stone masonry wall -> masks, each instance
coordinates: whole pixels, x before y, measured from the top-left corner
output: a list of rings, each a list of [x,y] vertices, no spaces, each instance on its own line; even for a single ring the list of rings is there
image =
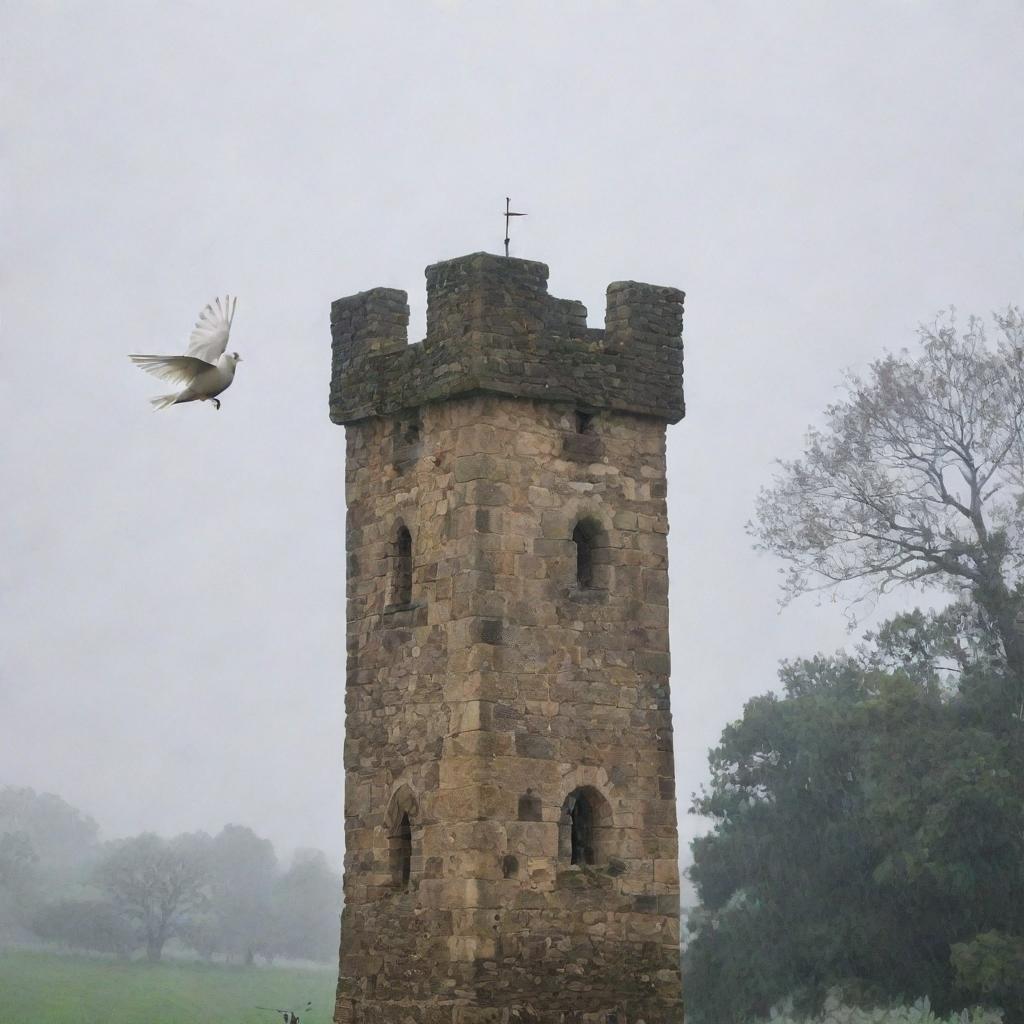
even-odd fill
[[[613,402],[580,402],[507,395],[476,388],[413,406],[398,377],[373,393],[365,361],[408,352],[389,331],[402,321],[402,310],[372,312],[373,327],[351,315],[342,333],[334,304],[335,368],[350,366],[360,410],[347,427],[348,668],[346,697],[345,902],[336,1021],[357,1024],[677,1024],[681,1021],[676,820],[669,688],[665,418],[621,410]],[[592,864],[572,864],[569,805],[581,792],[594,810]],[[574,528],[585,525],[593,562],[590,586],[579,586]],[[427,322],[450,333],[464,314],[434,303]],[[411,588],[405,588],[400,531],[411,534]],[[345,378],[332,383],[332,411]]]
[[[359,1021],[502,1020],[468,1013],[474,1005],[534,1010],[536,1021],[601,1020],[616,1012],[621,1024],[669,1022],[678,993],[678,876],[668,675],[667,570],[663,424],[625,414],[599,414],[587,435],[577,434],[572,406],[479,396],[424,409],[419,452],[409,463],[395,465],[395,437],[404,424],[377,418],[348,430],[349,660],[346,751],[346,898],[341,995],[361,1003]],[[594,788],[609,804],[607,834],[594,869],[567,864],[562,809],[566,795],[582,786]],[[402,889],[388,866],[395,794],[414,810],[411,887]],[[413,536],[412,605],[388,607],[393,529],[400,520]],[[594,589],[577,589],[573,527],[582,518],[601,524]],[[521,820],[520,797],[539,801],[539,820]],[[440,1005],[463,1016],[434,1016]],[[518,862],[509,878],[507,854]]]

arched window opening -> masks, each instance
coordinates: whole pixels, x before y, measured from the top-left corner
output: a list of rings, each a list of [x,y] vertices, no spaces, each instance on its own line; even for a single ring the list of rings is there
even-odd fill
[[[398,864],[398,869],[397,873],[400,887],[404,889],[409,887],[411,875],[412,851],[412,832],[408,813],[404,813],[399,824],[396,840],[396,857]]]
[[[502,860],[502,872],[505,879],[517,877],[519,868],[518,858],[511,854],[506,854]]]
[[[595,864],[594,827],[594,810],[585,794],[579,793],[569,810],[571,851],[570,863],[590,865]]]
[[[594,541],[593,532],[582,521],[573,529],[572,538],[576,553],[576,578],[577,586],[581,588],[592,588],[594,584]]]
[[[417,815],[417,804],[415,796],[407,785],[401,785],[391,799],[383,822],[387,847],[387,869],[390,875],[390,884],[394,890],[405,891],[413,887],[413,865],[414,853],[419,858],[419,840],[414,835],[412,824]]]
[[[392,597],[392,604],[399,605],[409,604],[412,599],[412,539],[410,531],[403,525],[398,530],[394,546]]]
[[[568,795],[563,803],[559,829],[559,857],[571,864],[581,866],[612,866],[616,852],[616,831],[613,827],[611,809],[607,800],[599,790],[591,786],[585,786],[574,790]]]

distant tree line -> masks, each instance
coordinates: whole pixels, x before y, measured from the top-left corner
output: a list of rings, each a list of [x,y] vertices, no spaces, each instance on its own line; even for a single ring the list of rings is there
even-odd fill
[[[691,916],[684,962],[688,1015],[692,1024],[733,1024],[760,1019],[788,998],[806,1013],[820,1009],[829,991],[841,988],[847,1001],[869,1005],[926,996],[942,1011],[975,1003],[1003,1008],[1007,1024],[1024,1023],[1024,319],[1013,308],[996,319],[998,341],[992,346],[975,318],[961,331],[951,316],[922,331],[920,350],[877,360],[866,378],[848,377],[844,397],[827,408],[825,428],[810,431],[802,458],[781,464],[774,483],[762,492],[752,531],[760,545],[788,563],[787,598],[814,589],[842,588],[857,602],[900,587],[929,587],[949,595],[946,608],[899,615],[867,635],[856,653],[795,660],[780,669],[781,691],[752,699],[710,754],[712,780],[692,809],[712,819],[712,832],[694,841],[692,875],[702,904]]]
[[[0,788],[0,942],[47,942],[74,949],[107,953],[126,958],[139,954],[157,962],[171,940],[200,956],[252,963],[257,956],[332,962],[337,956],[342,881],[320,850],[298,850],[287,869],[280,865],[271,842],[243,826],[229,825],[215,836],[194,832],[167,839],[149,833],[101,844],[96,823],[58,797],[24,788]]]

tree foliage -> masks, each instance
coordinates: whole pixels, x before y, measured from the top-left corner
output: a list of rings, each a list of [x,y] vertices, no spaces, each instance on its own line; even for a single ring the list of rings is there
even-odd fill
[[[324,854],[318,850],[303,849],[296,852],[290,869],[276,881],[274,895],[275,937],[279,953],[288,958],[317,961],[332,961],[338,954],[339,924],[342,886],[340,875],[331,869]]]
[[[37,912],[33,924],[34,931],[41,938],[72,949],[115,954],[119,957],[126,958],[136,946],[136,933],[127,919],[110,903],[97,900],[77,900],[65,899],[45,905]]]
[[[27,838],[34,852],[35,860],[43,871],[52,868],[64,869],[87,860],[95,852],[98,830],[96,822],[56,795],[41,793],[27,787],[0,787],[0,835],[21,835]]]
[[[993,930],[978,935],[971,941],[953,945],[952,960],[958,987],[964,991],[984,994],[986,999],[996,1004],[1016,1007],[1019,1016],[1024,1007],[1024,938],[1010,935]]]
[[[686,958],[690,1015],[692,1021],[740,1022],[762,1016],[788,993],[812,1009],[832,986],[842,986],[855,1001],[902,1000],[928,995],[940,1010],[989,996],[950,960],[954,947],[992,929],[1009,936],[1024,936],[1024,758],[1016,730],[987,695],[1011,686],[986,663],[984,636],[963,647],[962,616],[915,613],[884,625],[855,656],[809,659],[783,665],[782,692],[752,699],[739,722],[728,725],[711,757],[711,785],[695,802],[694,810],[713,819],[713,832],[695,841],[693,875],[702,903]],[[961,660],[952,681],[944,677],[950,651],[966,649],[980,654]],[[1011,1020],[1021,1020],[1024,1006],[1005,1005]]]
[[[15,893],[23,891],[30,886],[34,878],[38,857],[28,834],[22,831],[0,833],[0,888]]]
[[[827,998],[820,1014],[811,1019],[793,1017],[788,1007],[771,1018],[771,1024],[1003,1024],[1003,1015],[1000,1011],[985,1007],[972,1007],[940,1019],[933,1012],[929,1000],[925,997],[909,1005],[862,1008],[843,1004],[840,992],[834,992]]]
[[[190,913],[203,911],[208,903],[207,885],[209,876],[208,837],[183,835],[169,841],[151,834],[145,834],[114,844],[97,869],[97,879],[118,912],[136,927],[150,961],[158,961],[168,939],[174,935]]]
[[[256,952],[266,952],[274,946],[271,916],[273,887],[278,870],[277,858],[271,842],[258,836],[248,827],[228,824],[212,841],[209,858],[210,910],[216,925],[218,951],[251,961]]]
[[[56,890],[66,881],[85,873],[96,850],[97,827],[95,822],[55,795],[38,793],[28,787],[0,786],[0,936],[10,940],[26,936],[33,918],[47,894]]]
[[[18,931],[28,928],[32,913],[39,900],[38,858],[30,838],[24,831],[0,833],[0,942],[17,936]]]

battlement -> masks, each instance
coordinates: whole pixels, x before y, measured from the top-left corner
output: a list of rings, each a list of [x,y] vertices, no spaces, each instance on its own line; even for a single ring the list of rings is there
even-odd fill
[[[427,266],[427,335],[421,344],[409,345],[407,292],[381,287],[336,300],[331,307],[332,355],[330,414],[333,423],[348,424],[449,398],[481,392],[572,403],[584,409],[611,409],[651,416],[674,423],[684,415],[682,324],[684,293],[678,289],[628,281],[609,284],[604,329],[587,328],[587,310],[581,302],[556,298],[547,292],[548,266],[532,261],[477,253]]]

